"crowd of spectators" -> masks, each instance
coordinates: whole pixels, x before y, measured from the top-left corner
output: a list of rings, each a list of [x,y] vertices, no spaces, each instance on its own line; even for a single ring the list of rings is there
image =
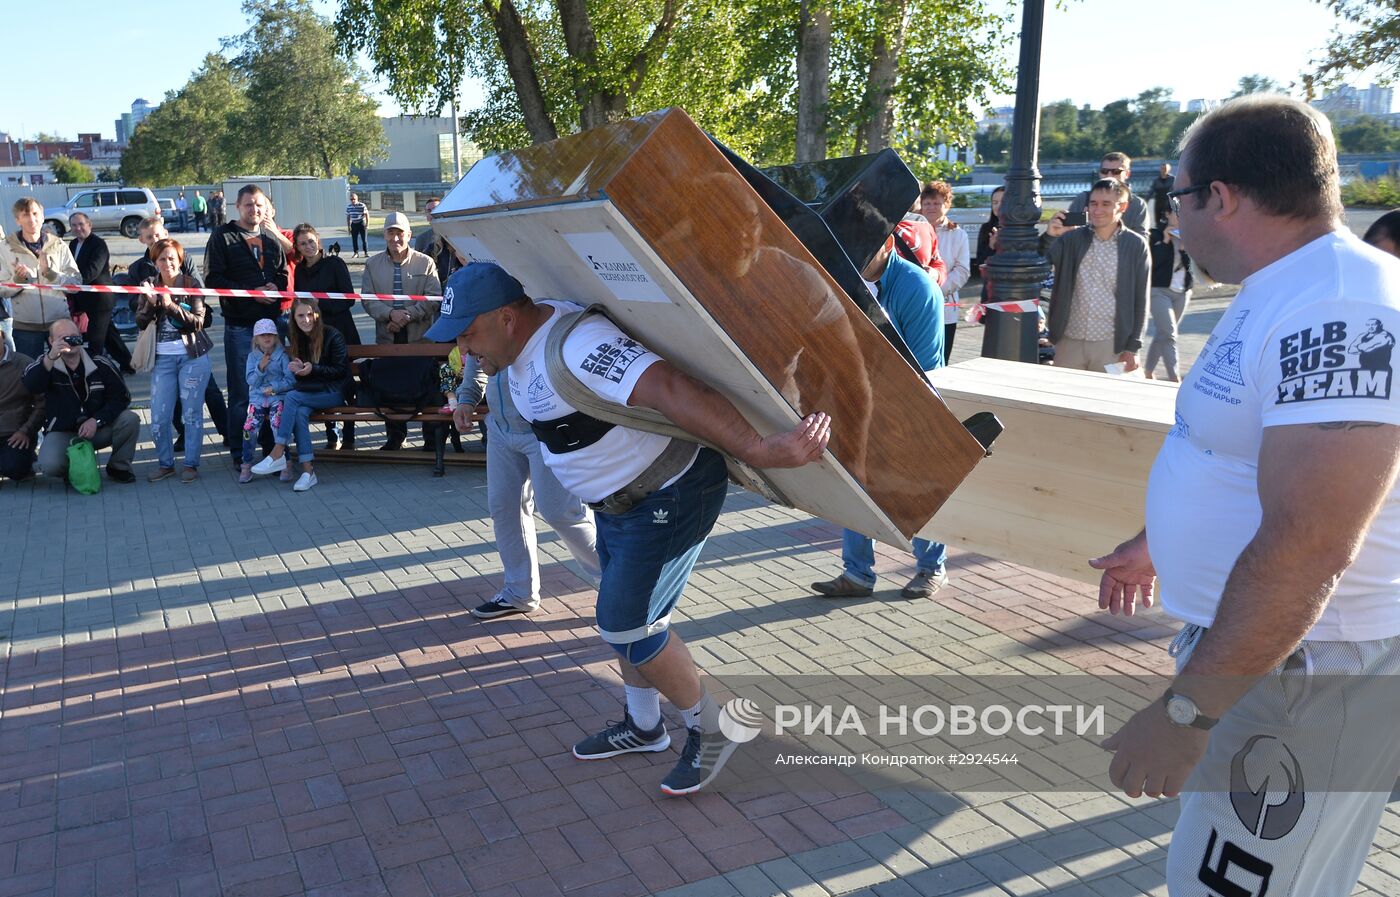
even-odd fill
[[[0,246],[0,281],[25,285],[0,291],[0,319],[7,323],[0,362],[0,477],[22,480],[38,472],[61,479],[67,472],[69,444],[80,438],[113,450],[105,468],[111,481],[130,484],[140,428],[124,377],[150,373],[150,433],[156,465],[145,478],[152,483],[173,477],[186,484],[199,479],[206,414],[247,484],[258,474],[283,473],[282,480],[292,480],[286,452],[293,445],[302,471],[292,487],[302,493],[317,484],[309,418],[316,410],[344,404],[354,398],[346,347],[361,344],[351,299],[289,299],[273,296],[204,298],[202,288],[355,293],[349,269],[339,255],[325,252],[313,225],[279,228],[271,200],[254,184],[237,192],[234,220],[225,220],[222,192],[176,201],[182,227],[210,228],[202,271],[158,216],[141,221],[137,235],[146,251],[115,276],[109,249],[80,211],[70,218],[71,245],[43,228],[43,206],[27,197],[11,208],[16,226]],[[441,296],[443,279],[437,263],[457,264],[449,246],[427,229],[421,252],[410,247],[412,232],[403,213],[390,213],[384,231],[386,250],[366,260],[361,292]],[[378,343],[420,342],[439,311],[436,302],[399,300],[366,303]],[[115,284],[150,288],[129,298],[140,336],[130,350],[112,323],[114,308],[128,298],[111,293],[63,291],[68,284]],[[212,375],[214,308],[222,319],[222,352],[229,381],[226,395]],[[353,429],[326,428],[327,447],[353,446]],[[408,428],[391,425],[386,449],[402,447]],[[362,238],[367,215],[356,197],[358,230]]]
[[[71,215],[69,243],[43,229],[43,206],[24,198],[12,207],[15,228],[0,244],[0,281],[37,285],[0,291],[0,477],[23,479],[36,472],[63,475],[68,442],[79,437],[114,450],[106,468],[114,481],[129,482],[138,432],[124,379],[140,366],[151,375],[151,435],[157,465],[146,479],[198,479],[206,416],[239,470],[240,483],[274,471],[293,481],[286,450],[294,446],[303,471],[293,487],[302,492],[316,484],[308,417],[317,409],[355,401],[346,348],[362,344],[350,299],[292,300],[273,297],[221,297],[216,303],[180,290],[201,287],[353,293],[355,285],[345,260],[325,250],[314,225],[279,228],[271,201],[256,185],[241,188],[228,221],[222,191],[177,202],[183,228],[210,229],[201,272],[159,216],[142,221],[137,236],[147,251],[121,271],[82,211]],[[1171,165],[1163,164],[1142,198],[1131,193],[1131,158],[1112,151],[1103,155],[1096,182],[1050,220],[1041,244],[1054,270],[1041,337],[1056,365],[1099,371],[1182,377],[1177,337],[1199,275],[1180,243]],[[954,194],[947,183],[928,182],[892,238],[892,253],[922,271],[941,306],[937,355],[947,364],[959,319],[959,294],[998,250],[1004,190],[998,187],[976,236],[949,218]],[[436,199],[428,204],[429,226],[415,237],[406,215],[391,211],[384,221],[385,251],[368,257],[366,206],[353,194],[346,213],[356,252],[367,255],[358,289],[364,293],[437,295],[462,261],[431,225]],[[378,345],[421,342],[438,315],[437,303],[397,300],[365,303]],[[137,325],[149,338],[138,341],[136,359],[113,323],[114,310],[126,297],[37,287],[112,283],[163,288],[130,298]],[[1366,242],[1400,256],[1400,209],[1379,218],[1365,235]],[[230,377],[226,395],[212,373],[214,306],[221,316],[223,356]],[[326,447],[354,447],[354,427],[326,425]],[[389,422],[384,449],[401,449],[408,435],[406,424]],[[908,334],[905,340],[927,355],[929,335]],[[1143,360],[1139,359],[1149,318],[1155,327]]]

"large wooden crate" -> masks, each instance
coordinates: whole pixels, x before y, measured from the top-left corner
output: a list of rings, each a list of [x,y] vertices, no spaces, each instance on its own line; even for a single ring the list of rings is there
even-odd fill
[[[835,421],[829,450],[821,461],[801,469],[765,472],[792,506],[895,545],[907,545],[984,455],[980,445],[684,112],[674,108],[484,160],[472,168],[435,211],[435,229],[471,260],[496,261],[518,278],[530,296],[604,304],[620,325],[670,361],[724,393],[761,434],[778,433],[812,411],[828,411]]]
[[[979,410],[993,410],[1006,426],[990,457],[978,466],[920,535],[973,551],[1085,582],[1097,583],[1100,575],[1085,562],[1137,533],[1144,524],[1146,484],[1152,463],[1174,420],[1176,384],[983,358],[928,373],[932,382],[956,414],[964,415]]]

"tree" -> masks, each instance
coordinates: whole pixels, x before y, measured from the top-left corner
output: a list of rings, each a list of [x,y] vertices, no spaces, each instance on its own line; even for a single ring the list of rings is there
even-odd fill
[[[1303,75],[1302,80],[1307,98],[1312,100],[1318,87],[1336,82],[1348,72],[1377,68],[1379,82],[1390,83],[1400,74],[1400,5],[1393,0],[1317,0],[1351,26],[1344,32],[1340,25],[1333,33],[1314,71]]]
[[[119,169],[111,166],[104,166],[98,170],[96,177],[96,181],[100,183],[119,183],[121,179]]]
[[[471,73],[488,83],[488,101],[474,121],[483,132],[524,136],[535,143],[550,140],[574,128],[588,128],[627,116],[632,98],[640,91],[665,52],[679,21],[683,0],[589,4],[584,0],[561,0],[549,5],[525,4],[518,8],[513,0],[481,0],[480,5],[443,0],[342,0],[336,20],[336,34],[349,50],[366,52],[394,97],[409,108],[438,111],[456,97],[462,75]],[[406,48],[436,46],[436,54],[402,66]],[[524,129],[502,128],[502,114],[518,120]],[[691,2],[691,13],[702,3]]]
[[[1282,90],[1281,85],[1272,79],[1259,74],[1254,74],[1240,77],[1236,91],[1230,95],[1231,99],[1255,93],[1274,93]]]
[[[893,124],[894,110],[894,92],[900,60],[910,24],[911,9],[908,0],[886,0],[879,4],[872,20],[873,30],[870,54],[860,112],[861,126],[857,133],[856,152],[875,152],[887,147]]]
[[[1373,116],[1359,116],[1336,129],[1336,139],[1340,150],[1344,152],[1369,153],[1382,153],[1400,150],[1400,131],[1390,126],[1383,120]]]
[[[982,0],[860,0],[839,5],[841,19],[836,26],[832,110],[827,124],[838,153],[869,152],[888,146],[907,152],[916,145],[969,141],[973,130],[972,104],[986,106],[989,92],[1008,91],[1005,50],[1012,36],[1004,10],[995,10]],[[906,160],[918,171],[921,161],[911,153]]]
[[[1152,156],[1169,152],[1168,142],[1175,122],[1175,113],[1166,104],[1171,95],[1170,89],[1158,87],[1140,93],[1133,104],[1135,120],[1131,133],[1134,149],[1130,154]]]
[[[67,138],[57,134],[41,131],[32,137],[29,142],[40,143],[59,143],[70,142]]]
[[[329,22],[316,15],[308,0],[247,0],[242,9],[253,21],[249,30],[226,44],[240,53],[232,63],[246,77],[249,95],[258,99],[245,105],[240,123],[245,134],[264,136],[250,142],[254,157],[264,171],[282,174],[312,174],[327,178],[346,173],[351,165],[382,155],[386,143],[376,104],[359,86],[366,78],[356,66],[337,55],[336,37]]]
[[[121,176],[124,182],[155,185],[181,183],[214,183],[251,170],[251,146],[240,126],[249,106],[246,78],[219,54],[207,54],[201,67],[180,90],[168,92],[163,103],[135,128],[121,162]]]
[[[797,57],[796,61],[798,102],[796,122],[795,161],[804,162],[825,159],[827,152],[826,121],[830,96],[831,46],[832,31],[831,10],[823,0],[801,0],[799,7]]]
[[[998,124],[991,124],[988,129],[977,137],[977,149],[979,159],[985,163],[998,164],[1005,161],[1011,146],[1011,130]]]
[[[1131,99],[1125,98],[1109,103],[1100,111],[1086,105],[1077,109],[1071,100],[1063,100],[1042,107],[1039,158],[1047,162],[1096,162],[1107,151],[1117,150],[1132,156],[1169,156],[1173,154],[1184,132],[1198,117],[1197,113],[1176,112],[1169,103],[1170,91],[1164,88],[1152,88]],[[994,126],[977,138],[980,155],[989,161],[994,160],[1009,136],[998,127]],[[1248,78],[1243,80],[1267,90],[1262,81]]]
[[[1101,132],[1103,127],[1103,112],[1099,110],[1094,110],[1087,103],[1079,109],[1078,121],[1080,132],[1093,133]]]
[[[56,155],[50,162],[50,169],[58,183],[88,183],[94,181],[94,175],[89,169],[78,161],[65,155]]]
[[[1140,155],[1137,145],[1135,130],[1137,115],[1130,99],[1121,99],[1106,104],[1102,111],[1102,129],[1103,141],[1097,150],[1092,151],[1089,155],[1097,160],[1106,151],[1117,150],[1126,153],[1130,156]],[[1112,144],[1111,150],[1108,144]]]
[[[1071,101],[1066,99],[1043,107],[1041,111],[1041,123],[1042,133],[1059,133],[1070,137],[1079,131],[1079,112]]]
[[[682,105],[701,126],[741,154],[763,165],[793,160],[800,132],[803,159],[890,145],[909,152],[947,136],[971,137],[972,104],[1007,85],[1003,50],[1010,37],[1003,14],[991,12],[989,0],[693,0],[558,0],[549,4],[517,4],[516,0],[484,0],[478,5],[439,0],[341,0],[335,26],[347,52],[366,51],[394,97],[408,108],[436,112],[451,99],[462,76],[470,74],[486,82],[484,104],[463,114],[463,125],[475,143],[492,152],[672,105]],[[425,45],[436,49],[410,61],[404,58]],[[459,59],[460,71],[443,73]]]
[[[1170,135],[1168,139],[1165,154],[1175,154],[1187,129],[1199,118],[1199,113],[1189,112],[1180,112],[1176,114]]]

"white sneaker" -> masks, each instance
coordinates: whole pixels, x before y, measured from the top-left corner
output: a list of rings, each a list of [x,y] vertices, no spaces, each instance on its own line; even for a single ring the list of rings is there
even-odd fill
[[[257,475],[265,475],[279,472],[286,469],[287,463],[285,455],[275,458],[269,455],[257,463],[253,465],[252,472]]]
[[[318,480],[315,474],[310,472],[303,472],[293,487],[293,491],[298,492],[303,492],[308,491],[317,484]]]

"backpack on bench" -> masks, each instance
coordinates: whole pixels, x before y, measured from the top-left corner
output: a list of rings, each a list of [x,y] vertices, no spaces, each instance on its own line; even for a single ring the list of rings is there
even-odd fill
[[[373,405],[380,414],[385,416],[418,414],[428,407],[436,407],[443,403],[439,373],[440,359],[426,356],[382,357],[364,360],[360,364],[362,390],[361,401],[368,405]]]

